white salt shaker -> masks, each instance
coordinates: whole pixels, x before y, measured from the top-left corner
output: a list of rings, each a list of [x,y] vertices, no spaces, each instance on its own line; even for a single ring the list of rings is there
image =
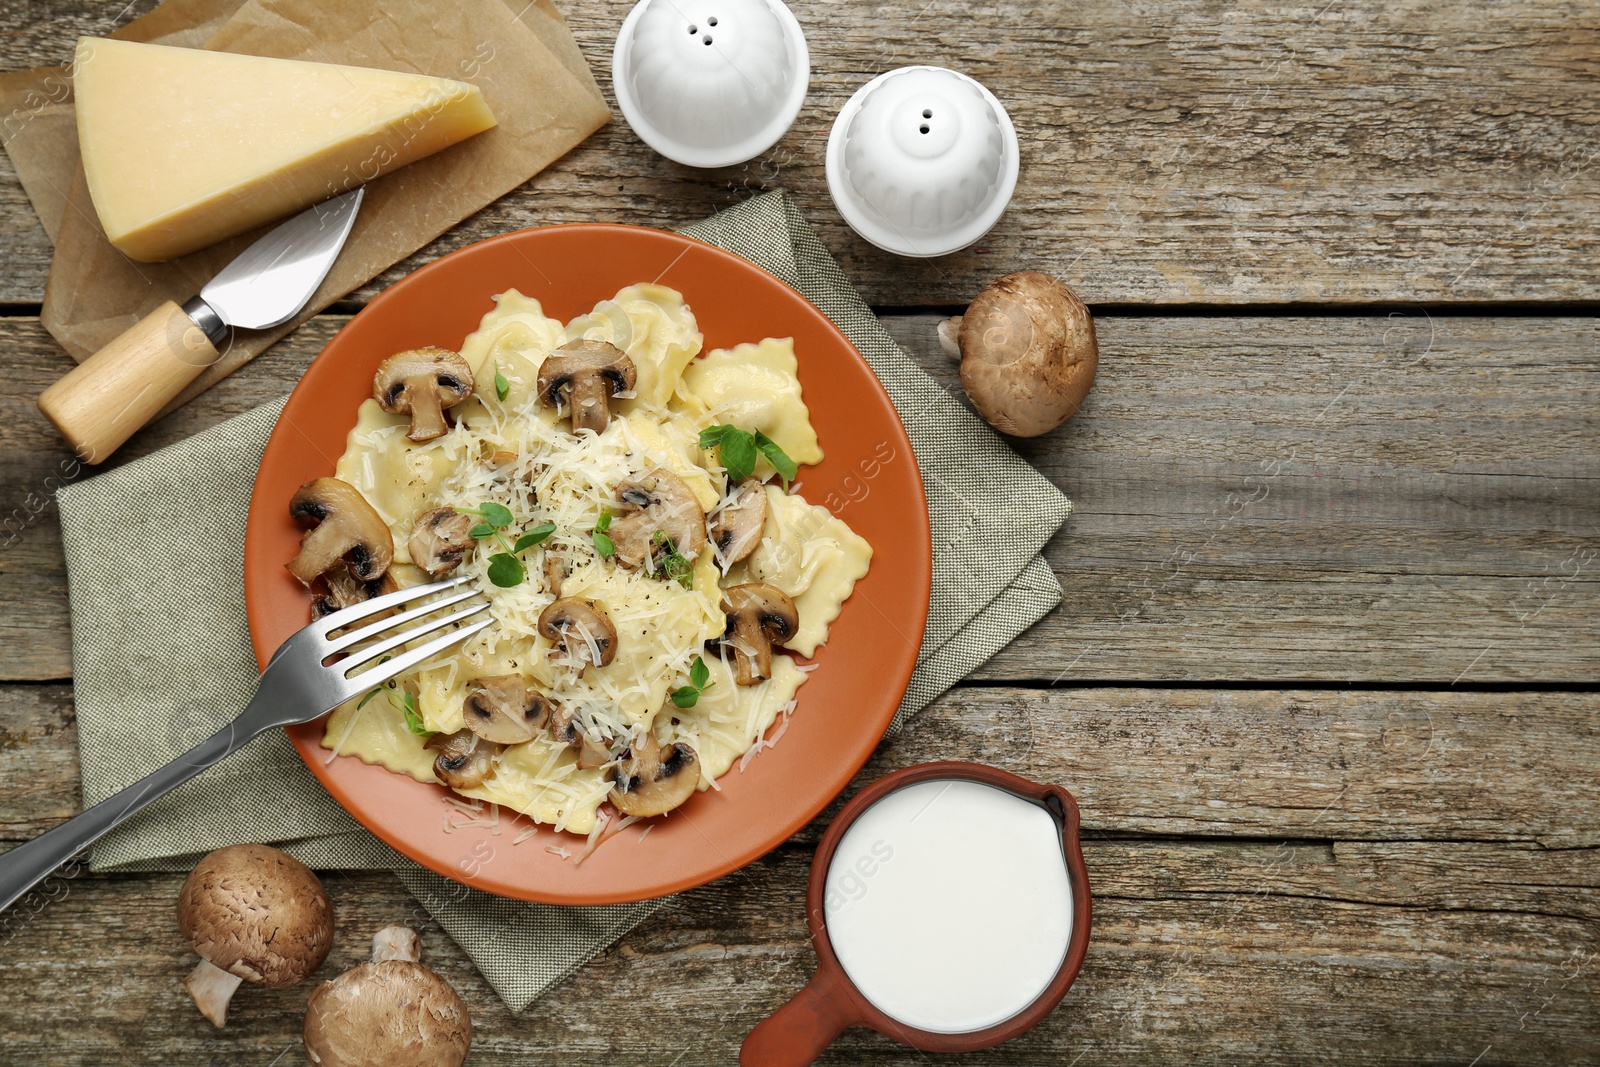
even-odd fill
[[[625,119],[638,136],[663,156],[688,166],[711,168],[737,164],[758,156],[774,145],[797,117],[810,83],[809,51],[800,25],[788,7],[778,0],[641,0],[626,17],[614,46],[612,71],[615,92]]]
[[[1004,107],[982,84],[956,71],[935,66],[909,66],[876,76],[853,95],[835,120],[827,146],[826,173],[831,197],[848,224],[863,238],[885,250],[908,257],[936,257],[973,244],[994,226],[1011,200],[1020,167],[1016,131]]]

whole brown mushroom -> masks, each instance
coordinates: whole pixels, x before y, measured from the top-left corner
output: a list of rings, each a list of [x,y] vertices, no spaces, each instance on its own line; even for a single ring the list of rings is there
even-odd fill
[[[981,291],[963,315],[941,322],[938,333],[947,352],[959,358],[961,382],[976,409],[993,427],[1013,436],[1032,437],[1048,432],[1077,412],[1094,381],[1099,358],[1093,320],[1087,308],[1063,282],[1041,272],[1025,271],[1006,275]]]
[[[201,960],[183,982],[204,1016],[218,1028],[225,1026],[230,999],[243,980],[277,989],[293,985],[307,978],[326,959],[333,937],[332,908],[325,890],[313,872],[285,853],[265,845],[243,844],[219,849],[204,857],[193,869],[180,890],[177,903],[178,927]]]
[[[319,986],[307,1004],[303,1030],[304,1047],[310,1063],[319,1067],[460,1067],[472,1044],[472,1024],[467,1006],[444,978],[420,963],[420,941],[414,931],[399,926],[386,928],[375,935],[372,959]]]
[[[571,427],[574,433],[584,428],[600,434],[610,422],[609,400],[619,394],[628,393],[634,388],[637,377],[636,366],[627,354],[608,342],[580,339],[565,344],[550,353],[541,365],[536,382],[537,395],[543,404],[558,409],[564,404],[570,407]]]
[[[358,489],[348,483],[332,477],[321,477],[302,485],[290,500],[290,515],[297,523],[310,528],[303,538],[300,552],[286,566],[296,578],[308,587],[319,577],[332,570],[343,560],[354,580],[372,583],[382,578],[393,559],[394,545],[390,529]]]

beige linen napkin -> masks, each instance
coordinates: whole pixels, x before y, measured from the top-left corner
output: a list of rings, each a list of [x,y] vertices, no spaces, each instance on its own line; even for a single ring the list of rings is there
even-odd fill
[[[61,490],[58,498],[69,572],[84,803],[100,801],[194,744],[237,714],[254,690],[257,674],[243,608],[241,553],[249,498],[260,456],[282,406],[280,402],[256,409],[134,463]],[[1060,602],[1060,586],[1037,552],[1070,513],[1069,501],[920,369],[889,337],[783,191],[755,198],[684,231],[751,260],[802,292],[841,327],[867,358],[901,413],[914,446],[928,496],[934,548],[933,596],[920,662],[890,732]],[[448,881],[402,858],[358,826],[324,791],[281,733],[273,733],[154,804],[102,840],[92,855],[95,870],[185,869],[200,852],[242,841],[273,841],[317,869],[391,869],[466,951],[513,1011],[521,1008],[661,906],[661,901],[588,908],[546,906],[499,899]]]

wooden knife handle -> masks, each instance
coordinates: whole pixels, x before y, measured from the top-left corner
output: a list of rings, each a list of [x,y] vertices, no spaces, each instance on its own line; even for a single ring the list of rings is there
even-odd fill
[[[104,461],[134,433],[141,428],[203,370],[220,358],[217,349],[199,326],[175,302],[167,301],[40,394],[38,406],[73,448],[81,461],[94,465]]]

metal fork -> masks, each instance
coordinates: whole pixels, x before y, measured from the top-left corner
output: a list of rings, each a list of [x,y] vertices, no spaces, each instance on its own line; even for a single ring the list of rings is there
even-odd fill
[[[383,611],[457,588],[470,580],[465,576],[386,594],[318,619],[291,636],[274,654],[261,677],[256,694],[237,718],[184,754],[144,778],[31,841],[0,855],[0,912],[11,905],[70,858],[154,800],[216,764],[268,730],[309,721],[458,644],[492,623],[490,618],[467,622],[490,606],[485,600],[440,616],[436,614],[480,595],[476,589],[461,590],[349,632],[334,633]],[[384,655],[451,625],[459,628],[383,660]],[[409,629],[398,629],[416,620],[424,620]],[[351,671],[368,664],[374,664],[352,676]]]

